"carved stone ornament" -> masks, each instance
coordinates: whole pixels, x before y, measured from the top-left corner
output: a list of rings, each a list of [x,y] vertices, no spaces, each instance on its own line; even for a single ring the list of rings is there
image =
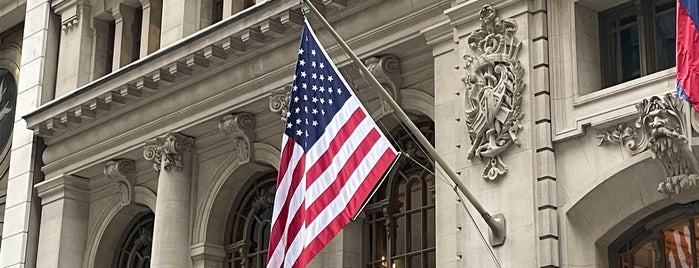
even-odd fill
[[[396,102],[400,102],[400,97],[399,92],[402,85],[400,62],[399,58],[393,55],[386,55],[378,57],[371,57],[365,60],[364,63],[372,74],[382,85]],[[393,110],[385,99],[380,94],[381,105],[379,113],[379,117],[393,112]]]
[[[495,10],[490,5],[485,5],[480,12],[481,27],[469,35],[467,39],[470,48],[478,54],[476,56],[466,55],[463,58],[467,72],[466,76],[461,79],[467,90],[465,102],[465,121],[471,141],[471,146],[468,151],[467,159],[478,158],[487,163],[482,174],[484,179],[494,180],[507,173],[507,167],[501,158],[501,153],[514,144],[519,145],[518,133],[521,128],[520,120],[523,116],[521,105],[522,101],[522,93],[526,86],[523,80],[524,69],[517,58],[521,43],[515,36],[517,26],[514,21],[498,18]]]
[[[169,171],[173,168],[177,171],[182,171],[184,166],[183,161],[183,153],[192,151],[194,144],[194,139],[178,133],[172,132],[146,142],[144,150],[144,159],[154,162],[153,167],[156,173],[160,173],[161,169]]]
[[[284,123],[289,115],[288,113],[289,103],[291,90],[291,86],[286,86],[282,90],[274,91],[270,97],[269,96],[270,100],[269,107],[272,112],[278,113],[281,115],[281,119]]]
[[[622,124],[599,135],[599,145],[611,143],[623,144],[633,156],[647,150],[651,150],[655,159],[661,162],[668,176],[663,182],[659,183],[657,190],[662,193],[669,193],[678,194],[685,190],[696,187],[698,177],[699,178],[696,159],[691,151],[686,134],[688,129],[681,115],[682,100],[675,93],[669,93],[662,96],[653,96],[637,104],[638,116],[634,125]]]
[[[135,172],[136,170],[134,161],[127,159],[119,159],[115,160],[111,160],[106,162],[104,170],[104,174],[112,179],[117,184],[122,207],[133,203],[133,197],[135,178]]]
[[[238,158],[240,164],[248,163],[252,157],[253,150],[251,150],[255,137],[254,129],[256,124],[254,115],[247,113],[239,113],[235,114],[224,115],[219,125],[219,129],[231,138],[234,144]]]

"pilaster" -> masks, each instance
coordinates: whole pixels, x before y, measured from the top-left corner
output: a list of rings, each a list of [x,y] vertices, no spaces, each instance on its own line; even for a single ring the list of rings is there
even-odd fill
[[[124,4],[120,4],[112,11],[115,21],[115,31],[113,55],[112,70],[116,70],[138,58],[140,50],[134,50],[133,44],[135,39],[133,27],[134,23],[136,23],[135,9]]]
[[[85,0],[66,0],[62,1],[55,1],[52,5],[55,11],[61,18],[61,24],[60,53],[58,59],[58,64],[56,90],[55,97],[59,97],[89,82],[91,75],[91,66],[92,44],[93,39],[90,28],[91,16],[91,9],[89,1]]]
[[[158,50],[160,47],[160,42],[161,32],[160,32],[162,21],[162,0],[141,0],[143,11],[141,34],[140,52],[140,59],[151,53]]]
[[[89,193],[87,179],[76,177],[69,175],[65,175],[39,183],[36,187],[42,207],[38,252],[37,267],[81,267],[87,240],[87,230],[89,211]]]
[[[190,252],[191,238],[190,218],[192,171],[192,154],[194,143],[194,139],[178,133],[168,133],[145,143],[144,158],[154,163],[153,168],[159,174],[154,227],[152,257],[151,263],[152,267],[189,267],[191,263]]]
[[[163,3],[161,41],[161,47],[164,47],[181,39],[196,31],[199,26],[196,19],[197,12],[193,12],[197,7],[197,0],[164,0]]]

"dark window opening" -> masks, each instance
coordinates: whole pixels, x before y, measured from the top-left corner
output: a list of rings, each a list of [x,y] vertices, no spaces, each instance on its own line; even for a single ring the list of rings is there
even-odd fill
[[[119,268],[145,268],[150,267],[152,244],[154,214],[152,213],[143,213],[136,217],[136,219],[129,224],[128,232],[122,238],[121,247],[119,250],[119,255],[114,267]]]
[[[602,86],[607,87],[622,83],[655,72],[675,66],[675,2],[670,0],[644,0],[629,2],[599,13],[600,51],[602,67]]]

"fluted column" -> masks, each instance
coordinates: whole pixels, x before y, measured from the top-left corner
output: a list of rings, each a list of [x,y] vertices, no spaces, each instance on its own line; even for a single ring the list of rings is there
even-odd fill
[[[190,266],[190,214],[191,172],[191,154],[194,144],[193,138],[177,133],[168,133],[145,143],[144,155],[145,159],[153,162],[153,168],[159,173],[154,228],[151,266],[156,268],[167,267],[177,268]]]

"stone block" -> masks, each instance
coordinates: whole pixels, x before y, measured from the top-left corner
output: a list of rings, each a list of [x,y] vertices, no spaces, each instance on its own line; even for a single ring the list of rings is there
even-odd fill
[[[556,159],[553,151],[545,150],[536,153],[536,163],[535,176],[538,181],[545,178],[556,178]]]
[[[530,42],[530,46],[529,50],[530,52],[529,58],[530,66],[549,65],[548,40],[544,39],[539,39],[534,41]]]
[[[44,2],[27,11],[26,14],[24,28],[24,32],[27,36],[35,33],[48,27],[48,17],[51,11],[50,8],[50,3]]]
[[[534,147],[538,153],[544,150],[552,150],[553,148],[551,132],[551,123],[547,121],[541,121],[534,125],[534,136],[535,142]]]
[[[543,11],[533,11],[536,13],[531,14],[529,22],[529,38],[533,40],[542,39],[540,38],[548,39],[548,27],[547,14]],[[544,2],[546,1],[540,1],[534,2]]]
[[[5,233],[2,238],[2,245],[3,250],[0,253],[0,267],[17,267],[17,265],[23,265],[25,258],[25,248],[27,240],[27,233],[23,232],[18,234],[10,235]]]
[[[28,229],[29,218],[29,214],[31,205],[29,202],[22,202],[18,204],[11,207],[6,207],[5,212],[5,219],[8,219],[3,226],[3,234],[10,235],[14,234],[18,234],[24,232]]]
[[[535,95],[533,105],[534,114],[533,115],[533,119],[537,124],[543,121],[550,121],[551,117],[550,106],[550,96],[547,94],[538,94],[540,95]]]
[[[31,202],[31,194],[33,187],[33,172],[27,172],[11,178],[8,180],[7,184],[6,209],[20,204],[24,202]]]
[[[551,238],[555,237],[558,238],[559,236],[558,224],[557,219],[558,215],[558,211],[555,209],[546,208],[548,209],[543,209],[539,210],[537,214],[538,220],[538,239]]]
[[[27,173],[32,169],[32,165],[34,157],[33,150],[33,146],[30,144],[25,144],[27,145],[12,146],[11,156],[10,156],[13,161],[13,165],[10,165],[9,174],[10,177],[15,177],[21,174]]]
[[[556,191],[556,181],[549,179],[539,180],[536,184],[537,200],[536,205],[538,209],[549,208],[556,208],[558,207]]]
[[[43,68],[44,62],[43,58],[38,58],[26,62],[22,62],[21,71],[18,81],[18,94],[20,94],[27,90],[31,89],[40,84],[38,77],[43,77]]]
[[[558,246],[559,248],[559,241],[556,239],[545,239],[540,241],[539,241],[538,245],[539,249],[538,267],[560,267],[559,251]]]
[[[42,28],[35,32],[25,36],[22,42],[22,60],[28,61],[45,56],[44,53],[45,53],[46,43],[42,40],[46,40],[48,33],[48,29]]]

